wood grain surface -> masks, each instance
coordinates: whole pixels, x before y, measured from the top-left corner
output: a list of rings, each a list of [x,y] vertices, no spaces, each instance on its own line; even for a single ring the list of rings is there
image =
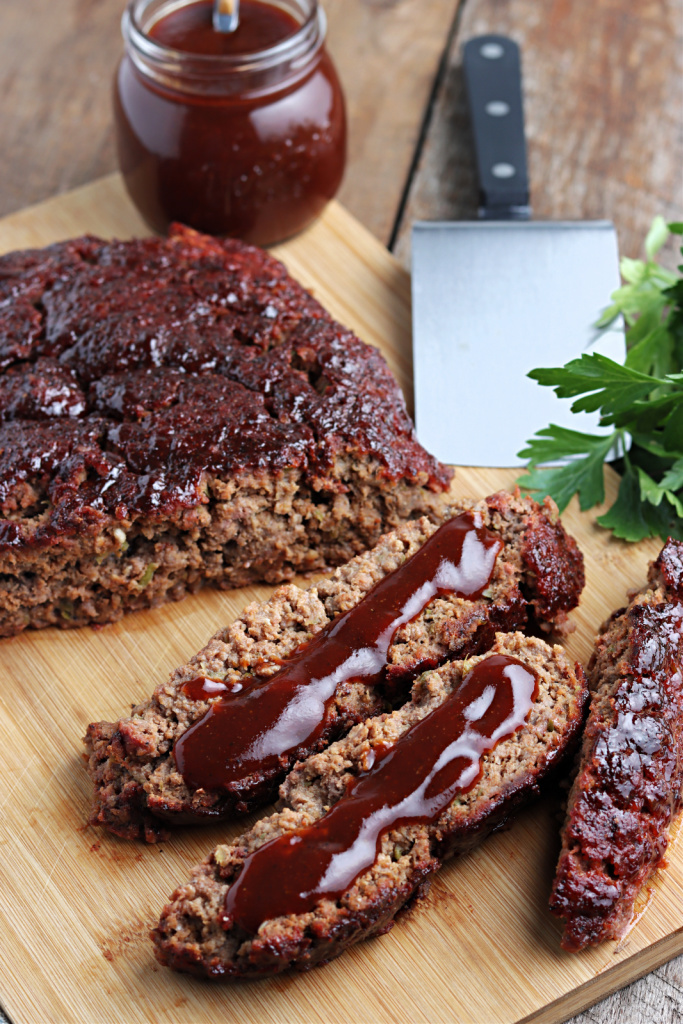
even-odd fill
[[[646,977],[622,989],[595,1006],[575,1017],[569,1024],[679,1024],[683,1019],[681,1012],[681,992],[683,988],[683,960],[679,958],[662,966]]]
[[[540,219],[611,217],[616,221],[623,253],[636,256],[654,214],[680,218],[683,208],[683,0],[641,0],[636,7],[621,0],[408,0],[327,0],[329,43],[345,89],[349,118],[349,161],[339,200],[407,265],[410,225],[414,219],[465,219],[477,213],[473,157],[459,58],[464,39],[487,30],[510,33],[523,48],[533,214]],[[39,0],[4,0],[0,7],[0,216],[114,170],[116,160],[111,119],[111,78],[122,47],[118,24],[125,0],[64,0],[48,5]],[[666,259],[673,266],[678,255],[671,246]]]
[[[612,0],[465,0],[430,114],[428,127],[392,251],[408,265],[411,222],[417,219],[476,219],[477,199],[473,151],[465,100],[461,57],[463,41],[482,33],[498,32],[512,36],[521,46],[532,207],[534,219],[612,219],[616,223],[622,255],[639,256],[652,219],[657,213],[672,221],[683,216],[683,0],[641,0],[636,4]],[[662,256],[670,267],[681,261],[673,242]]]
[[[559,949],[559,927],[546,908],[557,847],[558,798],[551,796],[523,814],[510,831],[497,835],[469,857],[450,863],[436,878],[424,904],[405,915],[387,937],[358,946],[322,970],[255,983],[211,985],[171,973],[155,965],[146,933],[171,890],[210,847],[243,829],[244,824],[180,830],[171,841],[156,847],[139,846],[83,827],[91,792],[81,759],[80,738],[89,719],[120,715],[253,598],[266,596],[272,588],[258,587],[224,593],[207,590],[176,605],[128,616],[121,622],[98,630],[38,631],[0,642],[4,681],[0,702],[0,772],[4,782],[0,838],[0,869],[6,886],[0,909],[0,993],[13,1024],[94,1022],[110,1024],[203,1022],[216,1019],[245,1022],[485,1022],[560,1021],[665,961],[683,949],[680,907],[683,896],[683,847],[673,844],[669,868],[655,879],[647,898],[650,905],[625,940],[574,957]],[[335,203],[311,230],[278,251],[294,273],[341,318],[382,349],[404,380],[409,366],[410,326],[407,276],[391,255]],[[608,611],[623,602],[625,591],[644,582],[647,562],[660,547],[655,541],[631,546],[612,540],[573,505],[564,518],[586,553],[588,584],[566,649],[585,663],[595,630]],[[119,180],[114,177],[0,222],[0,251],[87,230],[124,237],[141,229],[136,213],[126,202]],[[514,471],[469,469],[457,471],[453,494],[477,496],[513,482]],[[615,494],[616,476],[607,470],[608,497]]]

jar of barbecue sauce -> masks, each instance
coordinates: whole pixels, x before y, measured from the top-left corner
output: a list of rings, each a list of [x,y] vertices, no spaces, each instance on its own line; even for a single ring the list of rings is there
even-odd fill
[[[335,194],[343,173],[346,143],[344,101],[336,72],[324,46],[327,19],[316,0],[240,0],[238,28],[232,33],[218,33],[212,28],[212,0],[132,0],[122,18],[125,52],[115,75],[115,114],[120,165],[129,194],[151,228],[163,233],[174,219],[210,234],[234,236],[259,245],[270,245],[290,237],[311,222]]]

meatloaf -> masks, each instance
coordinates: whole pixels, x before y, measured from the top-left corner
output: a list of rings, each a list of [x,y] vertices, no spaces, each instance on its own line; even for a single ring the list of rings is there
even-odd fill
[[[234,240],[217,240],[176,225],[168,238],[110,242],[88,237],[0,257],[0,636],[12,635],[28,627],[70,627],[116,620],[124,612],[178,599],[209,581],[223,588],[287,580],[297,573],[337,565],[376,543],[382,532],[408,519],[441,513],[451,474],[419,446],[398,387],[380,353],[340,325],[267,253]]]
[[[284,659],[366,595],[375,584],[407,561],[438,528],[427,518],[404,524],[382,538],[372,551],[355,558],[306,591],[290,584],[279,588],[267,602],[250,604],[235,624],[218,632],[197,655],[156,688],[153,696],[117,722],[91,723],[85,736],[95,797],[89,823],[104,826],[119,836],[153,842],[167,835],[167,824],[209,820],[248,810],[272,797],[285,774],[297,760],[322,747],[356,723],[405,698],[416,674],[447,659],[481,653],[492,644],[495,632],[538,627],[568,629],[567,612],[577,605],[584,581],[582,557],[573,539],[567,535],[549,498],[542,507],[532,500],[501,492],[477,503],[463,502],[448,509],[452,517],[469,509],[505,544],[496,559],[490,583],[479,598],[468,600],[447,593],[436,596],[418,616],[397,631],[387,653],[387,669],[381,686],[352,679],[340,685],[326,713],[323,732],[315,744],[282,759],[277,769],[257,774],[227,791],[188,786],[178,769],[173,746],[188,729],[206,715],[212,701],[191,699],[182,688],[198,677],[220,680],[233,688],[255,675],[265,680],[278,673]]]
[[[650,569],[649,586],[613,615],[598,638],[588,671],[591,704],[578,772],[569,797],[561,851],[550,904],[554,914],[564,919],[563,948],[572,951],[622,936],[631,922],[637,893],[663,861],[671,823],[681,807],[683,782],[683,603],[683,543],[670,539]]]
[[[292,967],[303,970],[331,959],[355,942],[387,931],[397,913],[447,857],[468,851],[539,790],[539,783],[567,752],[582,723],[586,694],[581,667],[572,667],[561,647],[518,633],[498,636],[491,653],[465,662],[455,661],[422,675],[414,684],[411,701],[400,709],[356,725],[346,737],[296,766],[280,789],[284,808],[260,821],[231,844],[218,846],[192,873],[190,882],[177,888],[152,935],[158,960],[169,967],[209,977],[264,977]],[[225,913],[229,889],[237,885],[251,853],[283,835],[307,829],[342,801],[354,801],[349,784],[372,767],[376,757],[399,753],[409,731],[457,695],[464,678],[477,664],[500,654],[512,656],[537,674],[538,688],[524,723],[481,758],[481,775],[471,788],[463,787],[433,822],[398,824],[381,834],[374,863],[336,899],[320,898],[306,912],[282,914],[246,928]],[[272,892],[279,891],[275,876]]]

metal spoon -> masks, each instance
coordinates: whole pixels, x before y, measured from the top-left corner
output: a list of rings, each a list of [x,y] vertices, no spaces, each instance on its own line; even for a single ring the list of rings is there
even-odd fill
[[[237,29],[239,21],[239,0],[214,0],[213,17],[213,29],[218,32],[227,33],[233,32]]]

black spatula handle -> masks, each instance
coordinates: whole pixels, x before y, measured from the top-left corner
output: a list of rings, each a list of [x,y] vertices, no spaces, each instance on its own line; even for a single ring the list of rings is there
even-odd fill
[[[464,45],[463,63],[477,160],[480,194],[479,216],[484,219],[529,219],[530,209],[522,92],[520,50],[516,43],[507,37],[498,35],[483,35],[470,40]]]

